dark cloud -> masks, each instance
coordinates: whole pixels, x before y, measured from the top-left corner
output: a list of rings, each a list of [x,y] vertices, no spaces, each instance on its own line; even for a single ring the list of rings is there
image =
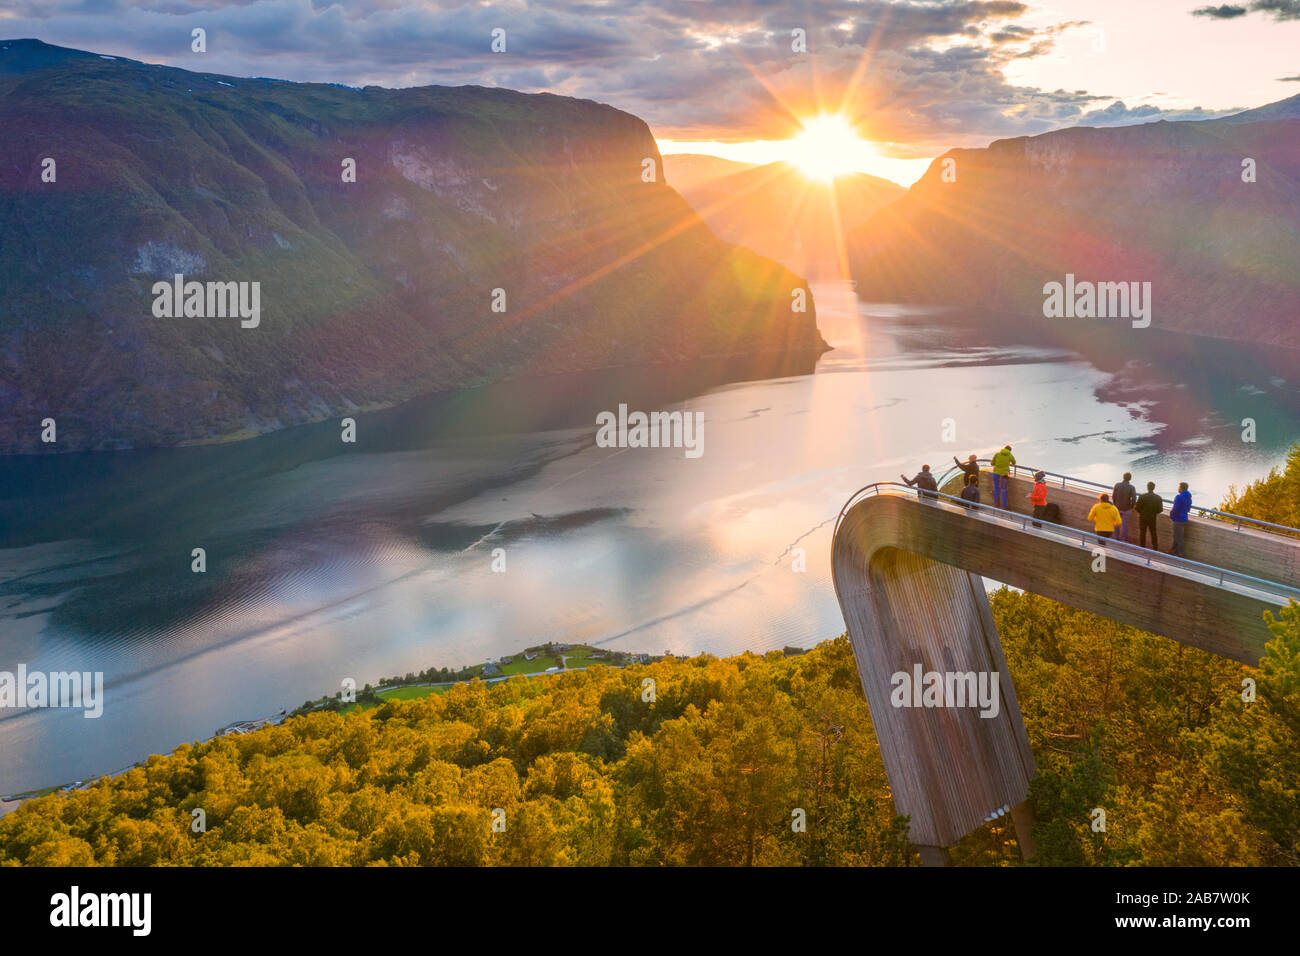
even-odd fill
[[[1277,20],[1300,20],[1300,0],[1256,0],[1251,5],[1251,10],[1269,13]]]
[[[1295,76],[1283,77],[1278,78],[1278,81],[1283,82],[1300,82],[1300,74]]]
[[[1194,9],[1191,15],[1219,19],[1234,19],[1245,15],[1249,12],[1262,12],[1270,15],[1277,21],[1300,20],[1300,0],[1254,0],[1246,7],[1233,5],[1207,6]]]
[[[1208,6],[1197,8],[1191,11],[1193,16],[1217,19],[1231,19],[1247,15],[1248,10],[1243,7],[1224,4],[1219,6]]]

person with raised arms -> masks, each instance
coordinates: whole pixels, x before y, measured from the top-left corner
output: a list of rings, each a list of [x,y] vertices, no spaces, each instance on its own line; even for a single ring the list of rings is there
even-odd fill
[[[925,493],[937,491],[937,483],[928,464],[923,464],[921,471],[914,478],[909,479],[904,475],[899,475],[909,487],[917,487],[921,489],[920,497],[924,499],[933,497]]]
[[[957,467],[961,469],[964,475],[963,484],[966,484],[973,475],[978,480],[980,469],[978,462],[977,455],[972,453],[968,458],[966,462],[961,462],[953,455],[953,460]]]

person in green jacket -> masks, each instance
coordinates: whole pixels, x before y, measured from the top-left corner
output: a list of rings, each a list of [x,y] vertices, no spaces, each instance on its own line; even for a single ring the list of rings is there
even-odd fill
[[[1016,459],[1012,453],[1010,445],[1006,445],[1002,450],[993,455],[992,460],[994,491],[994,505],[1005,510],[1009,508],[1008,500],[1010,468],[1016,464]]]

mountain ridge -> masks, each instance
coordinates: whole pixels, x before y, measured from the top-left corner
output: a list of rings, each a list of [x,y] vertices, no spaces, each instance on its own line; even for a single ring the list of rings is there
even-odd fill
[[[484,87],[364,88],[203,74],[37,43],[0,41],[0,256],[0,451],[59,451],[177,444],[242,436],[400,402],[417,395],[523,377],[734,354],[817,353],[824,349],[806,282],[774,262],[718,240],[664,180],[659,153],[645,121],[603,103]],[[261,283],[262,318],[256,329],[230,319],[160,319],[151,314],[152,287],[179,272],[197,281]],[[40,443],[41,421],[56,419],[58,444]],[[804,289],[808,311],[791,311],[793,290]],[[356,182],[343,179],[343,161],[355,161]],[[647,160],[661,173],[650,183],[641,178]],[[44,182],[46,158],[55,160],[55,182]]]
[[[1150,281],[1153,289],[1153,325],[1170,330],[1300,348],[1300,330],[1291,319],[1300,309],[1300,285],[1293,266],[1300,258],[1300,100],[1299,96],[1212,120],[1164,121],[1121,127],[1072,127],[1036,135],[996,140],[983,149],[951,149],[936,160],[906,195],[849,235],[849,257],[860,294],[875,300],[942,303],[1021,315],[1025,321],[1062,321],[1044,318],[1044,285],[1071,274],[1088,281]],[[1243,182],[1243,162],[1254,160],[1257,182]]]

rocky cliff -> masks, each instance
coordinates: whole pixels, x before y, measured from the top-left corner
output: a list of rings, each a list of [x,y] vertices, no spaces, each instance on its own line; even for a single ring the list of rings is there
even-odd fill
[[[0,451],[50,451],[167,444],[250,434],[438,391],[517,377],[740,353],[815,352],[823,348],[812,310],[792,312],[792,290],[806,283],[772,261],[719,240],[668,184],[649,128],[634,116],[594,102],[484,88],[365,89],[202,74],[54,47],[31,39],[0,43]],[[208,311],[169,313],[158,290],[177,274],[206,288]],[[261,312],[255,321],[220,314],[222,290],[249,292],[255,282]],[[57,446],[39,443],[44,418],[57,420]]]

